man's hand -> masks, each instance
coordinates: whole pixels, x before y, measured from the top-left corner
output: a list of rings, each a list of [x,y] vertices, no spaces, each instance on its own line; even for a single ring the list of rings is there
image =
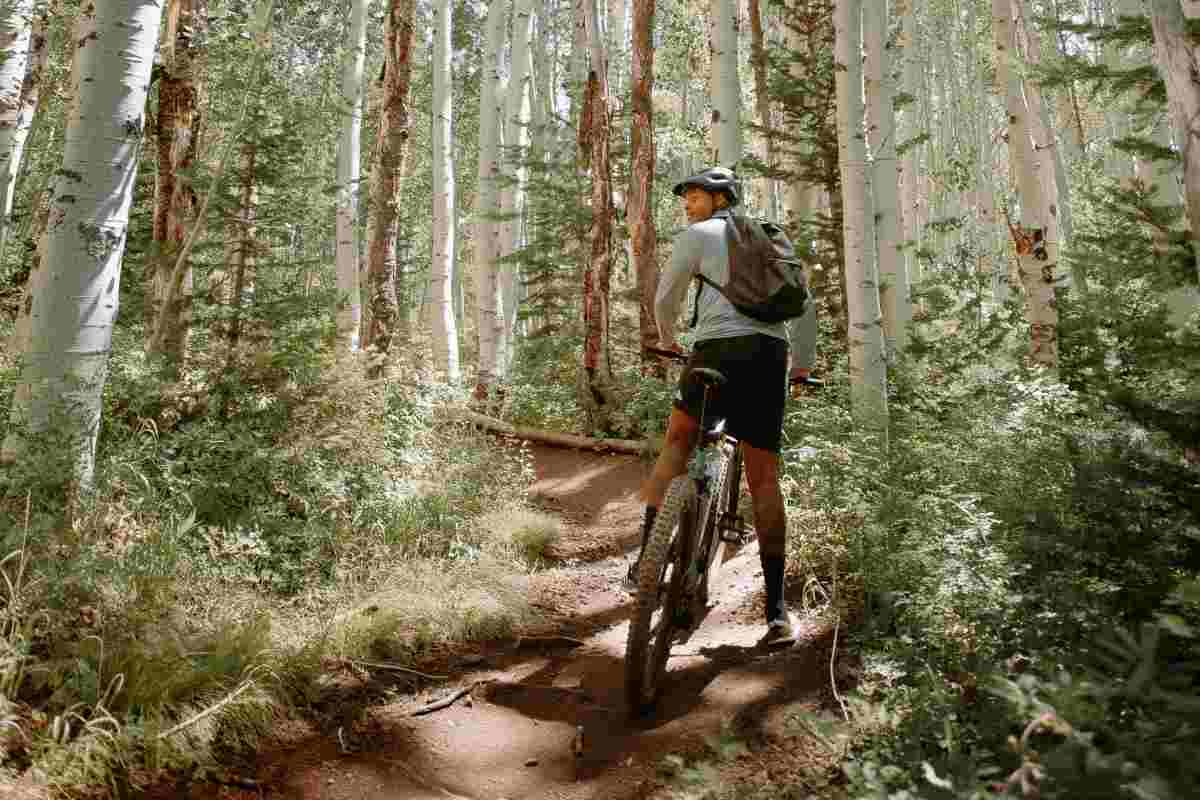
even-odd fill
[[[683,355],[684,351],[677,341],[671,340],[671,341],[662,343],[660,349],[667,350]]]

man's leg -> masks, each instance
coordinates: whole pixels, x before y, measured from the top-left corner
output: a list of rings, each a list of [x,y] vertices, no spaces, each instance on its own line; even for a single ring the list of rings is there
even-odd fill
[[[699,425],[697,420],[677,407],[673,407],[668,423],[668,428],[662,449],[650,475],[642,485],[641,496],[646,505],[642,531],[642,538],[638,557],[631,565],[626,577],[626,586],[631,588],[636,584],[638,566],[659,508],[663,502],[668,486],[673,479],[686,471],[687,461],[697,440]]]
[[[668,423],[668,428],[662,449],[650,475],[643,484],[640,496],[647,506],[656,508],[661,505],[671,480],[686,471],[687,461],[696,442],[700,423],[693,417],[677,407],[673,407]]]
[[[763,569],[766,594],[765,608],[767,624],[773,628],[781,623],[786,623],[786,629],[775,632],[783,635],[777,638],[791,637],[791,628],[784,599],[784,585],[786,534],[786,513],[779,478],[779,457],[777,453],[757,448],[743,443],[743,456],[747,479],[753,502],[756,532],[760,550],[760,562]]]

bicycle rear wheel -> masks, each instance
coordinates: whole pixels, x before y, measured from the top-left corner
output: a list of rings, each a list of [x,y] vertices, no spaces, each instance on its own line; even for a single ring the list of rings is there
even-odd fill
[[[626,698],[631,711],[635,716],[653,704],[663,678],[682,600],[685,573],[694,547],[697,496],[694,482],[686,476],[679,476],[672,481],[648,538],[640,563],[638,589],[630,624],[625,661]]]

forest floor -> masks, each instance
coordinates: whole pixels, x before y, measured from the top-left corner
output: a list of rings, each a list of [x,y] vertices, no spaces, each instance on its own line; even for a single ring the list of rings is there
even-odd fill
[[[474,799],[630,800],[676,795],[661,765],[668,754],[717,762],[716,783],[743,787],[766,786],[777,781],[811,788],[811,796],[832,796],[839,761],[826,744],[795,732],[789,721],[799,714],[832,717],[837,707],[830,687],[831,626],[816,618],[801,618],[796,646],[768,651],[757,645],[761,634],[761,572],[754,544],[729,557],[715,578],[715,605],[691,639],[673,651],[665,690],[653,714],[630,720],[623,698],[623,659],[632,597],[620,588],[640,528],[641,508],[635,493],[649,466],[637,458],[535,446],[536,481],[528,488],[530,502],[562,520],[564,534],[548,553],[554,565],[535,574],[529,591],[540,620],[515,638],[442,653],[418,669],[446,678],[434,681],[389,672],[369,674],[348,669],[307,720],[280,725],[273,747],[232,767],[221,783],[191,781],[153,791],[152,797],[241,800],[261,797],[318,800]],[[714,743],[735,737],[748,745],[731,758],[715,759]],[[417,716],[413,713],[464,688],[470,690],[449,706]],[[577,757],[573,743],[582,728],[583,752]]]

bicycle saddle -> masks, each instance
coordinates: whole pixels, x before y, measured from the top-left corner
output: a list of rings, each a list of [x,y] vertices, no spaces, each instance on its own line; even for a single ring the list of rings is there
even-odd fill
[[[695,367],[689,370],[689,379],[695,379],[710,387],[718,387],[723,385],[727,382],[727,378],[720,372],[711,368],[699,367]]]

